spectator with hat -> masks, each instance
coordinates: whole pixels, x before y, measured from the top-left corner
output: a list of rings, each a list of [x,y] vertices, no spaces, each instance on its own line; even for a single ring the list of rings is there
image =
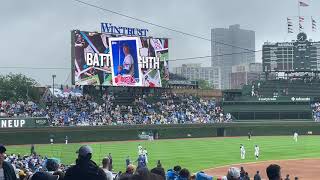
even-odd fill
[[[228,171],[226,178],[227,176],[227,180],[240,180],[240,169],[235,167],[231,167]]]
[[[81,146],[77,152],[78,153],[78,157],[76,161],[76,165],[73,166],[69,168],[66,172],[65,176],[65,180],[107,180],[107,178],[105,172],[100,168],[98,166],[95,162],[91,160],[93,151],[91,147],[87,145],[83,145],[85,146]]]
[[[0,180],[15,180],[17,179],[13,166],[9,163],[3,160],[5,160],[5,155],[6,149],[4,145],[0,144]]]

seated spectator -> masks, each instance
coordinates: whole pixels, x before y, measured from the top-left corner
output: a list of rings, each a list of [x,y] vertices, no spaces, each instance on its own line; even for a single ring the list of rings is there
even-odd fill
[[[13,166],[9,163],[5,161],[5,155],[6,149],[4,145],[0,144],[0,179],[7,180],[15,180],[17,179]]]
[[[128,178],[132,176],[133,176],[133,175],[135,171],[135,166],[131,164],[130,163],[127,167],[126,172],[121,174],[120,177],[120,179],[123,179]]]
[[[46,172],[39,172],[41,171],[37,172],[31,176],[31,180],[58,180],[59,178],[59,176],[58,175],[54,175],[50,173]]]
[[[46,168],[48,171],[48,172],[52,174],[56,171],[58,171],[59,167],[59,165],[57,161],[53,159],[47,159],[45,163]]]
[[[110,159],[106,157],[104,159],[103,157],[102,164],[102,168],[105,173],[106,173],[107,179],[108,180],[113,180],[112,172],[108,170],[110,169]]]
[[[164,168],[160,167],[155,167],[157,168],[153,168],[151,171],[151,173],[157,174],[163,178],[164,180],[165,178],[165,173]]]
[[[231,167],[228,171],[227,176],[226,175],[227,180],[240,180],[240,169],[239,169],[235,167]]]
[[[181,168],[181,172],[180,170],[178,177],[177,178],[177,180],[190,180],[190,173],[188,169],[184,168],[182,170]]]
[[[257,171],[254,177],[254,180],[261,180],[261,175],[260,177],[259,171]]]
[[[198,180],[213,180],[213,177],[208,175],[203,172],[198,172],[197,174],[196,172],[195,179]]]
[[[91,160],[93,151],[91,147],[86,145],[82,146],[81,146],[77,152],[78,154],[78,158],[76,161],[76,165],[73,166],[69,168],[66,172],[65,176],[65,180],[106,180],[107,178],[105,172],[100,168],[99,168],[95,162]]]
[[[272,164],[268,166],[266,170],[267,175],[269,179],[270,180],[281,180],[281,170],[280,166],[275,164]]]

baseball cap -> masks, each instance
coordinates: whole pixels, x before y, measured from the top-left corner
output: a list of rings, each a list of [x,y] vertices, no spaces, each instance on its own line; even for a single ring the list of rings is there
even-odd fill
[[[6,152],[6,149],[4,145],[2,144],[0,144],[0,153],[2,153]]]
[[[82,146],[81,146],[78,151],[75,152],[79,154],[79,156],[85,157],[89,154],[92,154],[93,152],[92,148],[90,146],[86,145]]]
[[[235,178],[239,178],[240,176],[240,169],[235,167],[231,167],[228,171],[227,177],[228,179]]]
[[[58,180],[59,176],[57,175],[53,175],[47,172],[36,172],[36,173],[32,175],[31,180]]]

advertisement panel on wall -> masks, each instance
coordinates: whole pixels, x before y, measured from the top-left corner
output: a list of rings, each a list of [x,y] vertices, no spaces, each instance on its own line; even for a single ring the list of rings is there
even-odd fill
[[[116,37],[110,34],[93,32],[89,32],[74,30],[76,31],[72,31],[72,63],[73,85],[92,85],[115,86],[127,86],[150,87],[162,87],[169,79],[168,56],[168,39],[161,38],[141,37],[125,37],[127,36]]]

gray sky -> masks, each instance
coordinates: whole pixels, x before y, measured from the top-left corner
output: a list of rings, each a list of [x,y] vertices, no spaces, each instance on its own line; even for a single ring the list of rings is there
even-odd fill
[[[14,66],[41,67],[61,67],[70,69],[55,70],[9,69],[0,69],[1,73],[6,73],[10,72],[23,73],[35,79],[42,85],[50,84],[52,80],[51,75],[57,74],[57,83],[70,83],[71,79],[70,55],[71,53],[70,30],[77,29],[88,31],[100,31],[100,22],[108,22],[118,25],[145,28],[149,29],[149,35],[156,37],[166,37],[171,38],[169,46],[170,59],[210,55],[210,42],[183,35],[129,19],[80,4],[72,0],[2,0],[0,8],[1,35],[0,54],[0,67]],[[210,28],[227,27],[232,24],[240,24],[242,28],[256,31],[256,50],[260,50],[264,41],[291,41],[297,34],[287,35],[286,17],[298,15],[297,0],[160,0],[82,0],[96,5],[161,25],[200,36],[210,39]],[[301,8],[301,16],[306,16],[305,30],[309,37],[320,42],[320,0],[303,0],[311,5]],[[210,58],[198,60],[170,62],[172,67],[187,63],[195,63],[199,62],[206,66],[210,65]],[[318,32],[311,32],[311,15],[318,23]],[[255,61],[261,61],[261,53],[257,53]],[[293,23],[297,26],[297,19]]]

